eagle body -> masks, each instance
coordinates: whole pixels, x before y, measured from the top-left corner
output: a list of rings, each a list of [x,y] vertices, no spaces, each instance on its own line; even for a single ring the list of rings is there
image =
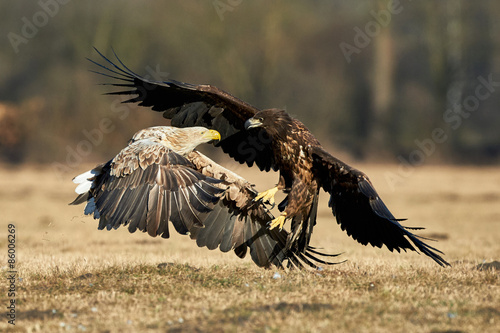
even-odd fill
[[[282,157],[277,159],[275,167],[280,171],[279,180],[277,188],[288,193],[287,198],[283,205],[287,207],[283,209],[288,219],[298,219],[303,220],[309,217],[312,205],[315,198],[319,192],[319,186],[315,175],[313,171],[313,166],[311,152],[311,147],[319,145],[318,141],[307,128],[303,123],[291,117],[282,110],[273,109],[260,112],[261,117],[268,117],[276,131],[270,129],[264,128],[271,138],[273,155]]]
[[[256,195],[253,200],[272,203],[276,191],[284,191],[288,196],[278,205],[282,215],[269,221],[271,229],[281,228],[286,221],[290,221],[290,231],[287,235],[286,249],[295,253],[303,253],[307,251],[316,220],[318,205],[318,195],[321,188],[330,195],[329,206],[342,230],[361,244],[379,247],[385,246],[391,251],[420,251],[442,266],[450,265],[440,256],[440,251],[424,242],[423,238],[409,231],[421,229],[403,226],[400,219],[395,218],[380,197],[369,179],[364,173],[344,163],[327,152],[304,124],[288,115],[284,110],[274,109],[261,110],[211,85],[197,85],[173,80],[155,81],[139,76],[129,69],[116,57],[118,65],[96,50],[106,64],[91,61],[104,71],[96,73],[112,79],[113,83],[105,83],[122,89],[107,94],[131,96],[123,103],[136,103],[140,106],[149,107],[154,111],[163,112],[163,116],[170,120],[172,126],[183,127],[201,126],[216,130],[221,134],[221,140],[215,144],[232,158],[251,167],[255,165],[262,171],[279,170],[279,180],[276,187]]]

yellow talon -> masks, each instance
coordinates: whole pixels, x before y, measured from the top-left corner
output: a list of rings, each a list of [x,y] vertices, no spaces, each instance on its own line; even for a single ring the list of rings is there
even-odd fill
[[[270,220],[270,224],[269,229],[271,230],[279,226],[280,230],[282,229],[286,219],[287,214],[284,212],[278,217],[271,221]]]
[[[278,192],[278,188],[276,187],[273,188],[268,190],[260,193],[254,198],[254,201],[257,201],[261,199],[264,203],[268,203],[272,206],[276,205],[275,204],[274,195]]]

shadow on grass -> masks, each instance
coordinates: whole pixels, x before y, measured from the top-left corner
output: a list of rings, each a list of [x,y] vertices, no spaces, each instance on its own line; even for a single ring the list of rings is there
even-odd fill
[[[287,313],[291,311],[298,312],[316,312],[324,310],[330,310],[334,308],[332,304],[320,303],[295,303],[279,302],[281,303],[266,305],[254,308],[250,311],[257,312],[267,312],[272,311],[285,312]]]
[[[493,270],[500,271],[500,262],[498,261],[494,261],[492,262],[486,263],[482,263],[476,266],[477,269],[481,271],[486,270]]]
[[[197,319],[181,324],[176,324],[168,328],[167,332],[173,333],[180,332],[205,332],[205,330],[199,326],[199,322],[206,322],[205,327],[210,327],[212,331],[218,331],[231,330],[237,327],[242,330],[251,326],[258,327],[258,331],[262,330],[274,332],[273,328],[266,326],[259,326],[263,323],[257,323],[256,320],[268,314],[273,314],[270,316],[287,317],[294,313],[310,314],[322,317],[324,315],[324,311],[328,311],[334,309],[334,305],[323,303],[296,303],[280,302],[275,304],[268,304],[261,306],[243,306],[233,307],[212,313],[208,319],[206,315],[201,315]]]
[[[54,314],[53,310],[45,310],[43,311],[36,309],[32,310],[24,311],[20,311],[17,318],[20,322],[30,320],[39,320],[43,321],[47,319],[54,318],[62,318],[62,314],[58,312]]]

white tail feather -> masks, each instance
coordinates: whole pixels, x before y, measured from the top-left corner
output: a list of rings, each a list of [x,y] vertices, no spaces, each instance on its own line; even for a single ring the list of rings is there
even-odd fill
[[[88,181],[88,180],[84,182],[83,182],[76,187],[75,191],[77,194],[81,194],[85,193],[89,191],[92,185],[92,181]]]
[[[97,174],[98,176],[99,172],[93,169],[79,175],[72,179],[75,184],[80,184],[76,187],[75,192],[78,194],[82,194],[88,192],[91,188],[93,183],[93,179]]]
[[[80,184],[88,180],[88,179],[93,177],[93,176],[98,173],[94,170],[90,170],[73,178],[73,182],[76,184]]]

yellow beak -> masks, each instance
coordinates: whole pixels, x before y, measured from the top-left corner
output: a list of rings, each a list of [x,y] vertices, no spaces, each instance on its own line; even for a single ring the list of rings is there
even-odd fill
[[[206,132],[204,136],[205,136],[209,139],[214,140],[221,140],[221,136],[219,132],[215,130],[208,130],[210,131]]]

